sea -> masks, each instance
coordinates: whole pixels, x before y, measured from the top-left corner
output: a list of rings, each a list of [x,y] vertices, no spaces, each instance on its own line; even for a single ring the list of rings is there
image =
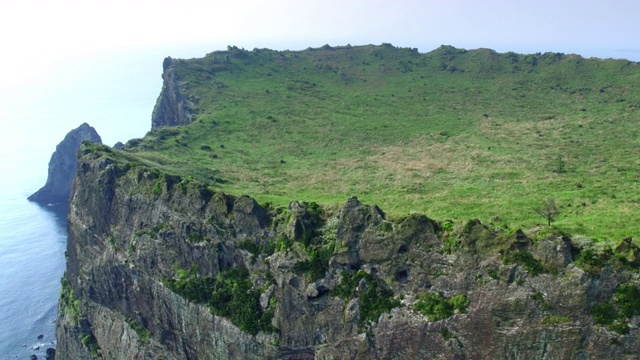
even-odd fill
[[[65,268],[65,254],[67,238],[66,208],[43,206],[27,201],[27,197],[45,184],[49,160],[56,146],[69,131],[86,122],[96,129],[105,144],[112,146],[117,142],[142,137],[151,128],[151,112],[162,86],[162,62],[165,56],[180,58],[200,57],[215,49],[203,43],[149,48],[120,50],[66,59],[52,65],[51,70],[23,85],[0,89],[0,359],[29,359],[32,354],[43,360],[48,347],[56,348],[55,325],[61,281]]]

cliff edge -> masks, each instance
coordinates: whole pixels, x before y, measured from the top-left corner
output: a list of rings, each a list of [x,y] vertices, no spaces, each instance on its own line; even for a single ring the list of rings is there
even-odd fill
[[[86,141],[101,144],[101,139],[95,129],[86,123],[84,123],[77,128],[69,132],[62,141],[57,145],[56,149],[52,155],[48,165],[48,176],[45,185],[35,193],[28,197],[29,200],[45,205],[54,204],[67,204],[69,200],[72,182],[76,174],[77,162],[77,153],[81,146],[82,142]]]
[[[640,249],[628,240],[613,249],[546,230],[533,235],[502,230],[474,221],[454,226],[416,214],[390,221],[381,209],[350,198],[341,209],[332,212],[313,203],[293,202],[286,208],[264,207],[248,196],[234,197],[215,191],[192,180],[160,172],[141,163],[129,153],[87,143],[83,146],[69,211],[68,259],[57,323],[58,359],[432,359],[559,359],[634,358],[640,344],[637,263]]]
[[[157,100],[152,113],[152,129],[156,128],[189,124],[192,120],[192,115],[194,104],[184,96],[182,83],[176,74],[173,64],[175,60],[170,57],[166,57],[163,62],[163,70],[162,77],[163,81],[162,90]]]

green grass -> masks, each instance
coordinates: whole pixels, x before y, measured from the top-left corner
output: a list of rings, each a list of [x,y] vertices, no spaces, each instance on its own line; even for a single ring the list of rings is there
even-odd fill
[[[512,228],[529,228],[546,221],[533,211],[547,198],[555,198],[561,213],[553,224],[566,232],[612,241],[639,234],[636,219],[640,206],[640,138],[637,123],[640,116],[640,64],[621,60],[584,59],[578,56],[551,53],[527,55],[499,54],[485,48],[468,51],[445,46],[425,54],[386,45],[311,49],[301,52],[261,50],[247,51],[231,47],[199,59],[175,61],[175,73],[182,83],[186,96],[196,104],[193,124],[153,130],[131,150],[140,162],[172,174],[207,182],[215,189],[234,194],[248,194],[260,201],[283,206],[293,199],[318,202],[323,205],[342,204],[352,194],[365,202],[378,204],[387,214],[399,216],[418,211],[437,219],[467,220],[474,217],[486,222],[497,215]]]

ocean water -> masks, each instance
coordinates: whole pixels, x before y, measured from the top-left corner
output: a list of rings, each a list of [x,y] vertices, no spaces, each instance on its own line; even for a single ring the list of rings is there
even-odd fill
[[[28,359],[31,354],[36,354],[40,358],[44,358],[47,347],[55,347],[55,321],[57,314],[57,299],[60,289],[60,280],[65,268],[66,222],[63,214],[57,214],[27,201],[25,197],[31,194],[34,185],[38,187],[40,177],[35,177],[28,181],[13,184],[10,188],[3,187],[0,191],[0,359]],[[42,339],[37,339],[42,334]]]

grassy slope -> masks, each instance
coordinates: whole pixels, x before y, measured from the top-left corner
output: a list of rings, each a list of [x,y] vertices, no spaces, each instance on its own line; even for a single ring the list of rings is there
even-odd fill
[[[180,128],[153,130],[134,151],[146,162],[173,173],[193,176],[201,180],[224,179],[213,186],[228,193],[247,194],[282,206],[295,199],[331,204],[343,203],[348,196],[355,195],[365,202],[375,203],[393,216],[420,211],[433,218],[462,220],[474,218],[526,229],[545,221],[532,210],[547,197],[557,198],[562,212],[555,225],[571,233],[614,240],[639,235],[640,173],[638,123],[640,116],[640,64],[619,60],[584,59],[578,56],[555,54],[518,55],[513,53],[499,54],[487,49],[467,51],[444,46],[425,54],[384,44],[380,46],[310,49],[301,52],[229,49],[203,58],[177,62],[176,72],[183,81],[186,94],[198,103],[195,123]]]

